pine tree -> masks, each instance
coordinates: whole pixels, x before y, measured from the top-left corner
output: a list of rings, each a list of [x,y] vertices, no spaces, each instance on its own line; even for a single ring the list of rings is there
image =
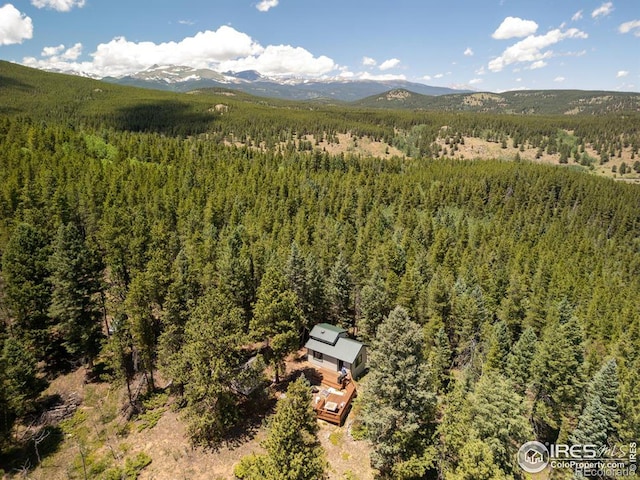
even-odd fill
[[[444,328],[440,328],[437,333],[434,339],[434,344],[429,353],[428,360],[428,364],[433,377],[433,384],[437,391],[443,392],[448,385],[450,378],[451,357],[452,353],[450,347],[449,340]]]
[[[493,325],[492,335],[489,341],[489,346],[485,364],[487,368],[502,372],[506,370],[507,361],[511,345],[511,336],[507,325],[505,321],[500,321]]]
[[[566,437],[567,433],[566,422],[577,415],[576,407],[581,404],[584,382],[584,348],[581,330],[575,318],[569,312],[563,312],[556,321],[548,325],[540,342],[533,363],[532,375],[535,398],[533,413],[534,420],[538,423],[538,432],[539,437],[549,441],[556,441],[558,433]]]
[[[382,276],[376,271],[365,286],[362,287],[360,295],[358,327],[358,336],[365,342],[369,342],[375,337],[378,326],[390,312],[389,301]]]
[[[252,261],[243,238],[244,227],[238,226],[231,231],[227,237],[221,240],[221,250],[218,257],[217,267],[218,279],[218,288],[223,295],[233,300],[234,305],[243,309],[244,317],[248,319],[250,315],[252,305],[255,299],[255,287],[253,275]]]
[[[588,387],[585,407],[579,419],[578,425],[571,436],[571,440],[577,444],[593,444],[602,446],[607,445],[608,438],[616,433],[620,416],[618,410],[619,384],[616,359],[609,359],[594,376]]]
[[[362,394],[362,417],[369,439],[374,443],[371,458],[372,466],[380,471],[383,477],[394,476],[401,471],[408,475],[405,468],[412,465],[412,476],[421,476],[432,467],[435,453],[430,445],[435,413],[435,395],[433,386],[429,383],[429,375],[423,353],[423,338],[420,326],[411,321],[403,308],[397,306],[380,325],[371,349],[369,360],[370,371],[367,384]]]
[[[20,340],[9,336],[4,341],[0,341],[0,452],[4,445],[9,443],[10,434],[16,419],[33,410],[35,400],[44,387],[44,382],[38,379],[36,359],[30,349]]]
[[[69,353],[86,358],[90,369],[93,364],[93,360],[98,353],[102,336],[101,325],[101,280],[102,266],[87,247],[81,231],[73,222],[59,227],[54,243],[54,250],[50,260],[51,275],[50,280],[53,287],[51,304],[49,312],[62,335],[64,345]]]
[[[601,446],[607,445],[607,432],[610,428],[609,420],[606,415],[606,409],[602,403],[598,395],[594,395],[589,398],[581,416],[580,415],[578,426],[573,432],[570,438],[573,444],[591,444]]]
[[[306,328],[310,327],[326,319],[326,302],[324,289],[323,278],[314,256],[310,254],[305,257],[303,257],[296,243],[292,243],[291,251],[284,270],[287,281],[288,288],[296,294],[298,299],[297,303],[303,314],[307,322]]]
[[[509,475],[513,475],[520,471],[514,460],[519,446],[534,435],[525,415],[526,411],[523,397],[514,391],[512,383],[495,371],[489,370],[484,373],[475,386],[471,399],[470,415],[472,419],[472,426],[479,439],[490,447],[496,464]]]
[[[481,327],[487,320],[488,314],[482,290],[479,286],[467,286],[462,282],[456,282],[455,294],[453,298],[452,314],[457,340],[457,363],[464,367],[464,366],[474,365],[479,348]]]
[[[309,326],[317,324],[326,321],[328,314],[327,297],[325,289],[325,281],[316,257],[310,252],[305,258],[305,270],[306,298],[303,307],[303,312]]]
[[[242,333],[243,311],[234,305],[233,301],[222,296],[219,292],[212,290],[202,298],[185,326],[184,344],[180,353],[177,357],[176,376],[174,380],[183,386],[184,396],[186,403],[187,430],[193,443],[199,445],[217,445],[236,423],[238,414],[237,400],[231,388],[232,383],[241,365],[239,351],[243,337]]]
[[[460,460],[454,471],[444,473],[444,480],[499,480],[508,478],[495,462],[494,454],[490,446],[485,442],[477,438],[472,438],[465,443],[460,452]]]
[[[520,394],[524,394],[526,388],[530,385],[533,360],[536,354],[537,346],[537,338],[532,327],[528,327],[522,334],[514,346],[507,359],[506,372],[508,377],[513,383]]]
[[[326,465],[323,450],[316,437],[318,429],[316,417],[311,405],[311,395],[308,382],[303,377],[290,384],[284,397],[278,401],[275,414],[267,421],[267,437],[262,444],[267,453],[263,455],[251,455],[244,457],[234,470],[236,477],[245,480],[315,480],[323,478]]]
[[[161,315],[162,331],[158,340],[158,352],[159,362],[166,372],[171,372],[175,362],[175,357],[179,352],[184,340],[184,327],[201,294],[202,288],[197,279],[191,260],[183,249],[178,255],[173,263],[171,274],[171,282],[168,287],[166,298],[164,299],[163,310]]]
[[[469,403],[469,394],[468,385],[463,381],[454,381],[454,385],[450,392],[444,397],[442,419],[438,426],[436,431],[438,440],[439,460],[438,464],[441,475],[446,476],[447,472],[453,472],[461,460],[461,455],[467,442],[471,435],[470,428],[472,421]]]
[[[263,276],[257,292],[257,299],[254,309],[254,315],[250,324],[250,330],[258,339],[267,340],[270,348],[270,356],[269,360],[275,371],[275,382],[279,383],[280,375],[284,368],[283,363],[286,356],[297,349],[306,322],[302,312],[298,306],[298,298],[294,292],[288,289],[286,279],[275,264],[270,264]]]
[[[49,282],[50,273],[48,260],[49,254],[49,246],[44,232],[27,223],[19,223],[15,228],[3,252],[2,259],[2,274],[5,284],[6,300],[12,316],[15,320],[15,327],[36,346],[38,359],[49,358],[55,349],[50,329],[51,323],[48,313],[51,296],[51,286]]]
[[[336,324],[346,328],[350,327],[353,322],[353,307],[352,296],[353,284],[349,266],[344,256],[340,253],[330,271],[327,287],[327,291],[330,304],[330,312],[332,321]]]
[[[139,368],[146,377],[149,391],[153,391],[155,387],[155,379],[154,374],[157,358],[157,343],[159,331],[159,321],[154,312],[155,306],[152,301],[152,284],[148,272],[141,272],[132,279],[125,302],[125,308],[129,324],[128,328],[131,338],[135,357],[140,360]]]

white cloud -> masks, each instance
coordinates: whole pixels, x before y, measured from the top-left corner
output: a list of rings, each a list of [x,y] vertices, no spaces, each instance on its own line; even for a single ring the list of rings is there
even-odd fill
[[[377,65],[377,61],[374,59],[370,57],[364,56],[362,60],[362,65],[367,66],[375,66]]]
[[[53,68],[62,70],[83,71],[91,73],[91,64],[87,62],[81,64],[73,63],[80,57],[83,47],[81,43],[77,43],[73,46],[67,49],[63,44],[56,46],[48,47],[44,47],[40,55],[46,58],[39,60],[33,57],[28,57],[22,60],[24,64],[38,68]],[[68,68],[71,66],[75,68]]]
[[[474,54],[473,50],[469,47],[463,52],[464,56],[473,56]]]
[[[65,47],[63,44],[59,44],[61,45],[50,47],[44,47],[41,53],[41,56],[46,57],[50,57],[56,55],[57,55],[63,51],[64,51]]]
[[[475,78],[469,81],[470,86],[471,85],[475,85],[483,82],[483,79],[479,78]]]
[[[492,72],[498,72],[502,70],[507,66],[516,63],[532,63],[529,68],[539,68],[547,64],[542,61],[553,56],[553,52],[545,49],[563,40],[575,38],[584,39],[588,38],[587,34],[577,29],[573,28],[563,32],[559,29],[552,30],[543,35],[531,35],[509,47],[498,57],[489,62],[488,67]]]
[[[163,64],[186,65],[198,68],[210,68],[221,62],[261,53],[264,49],[247,35],[228,26],[221,26],[218,30],[199,32],[194,36],[185,38],[179,42],[167,42],[158,44],[151,42],[131,42],[122,37],[115,38],[109,42],[98,45],[97,50],[92,54],[93,60],[93,70],[98,74],[106,74],[114,76],[124,75],[142,70],[154,64]]]
[[[396,67],[400,64],[400,60],[396,58],[386,60],[380,64],[379,69],[382,71],[388,70]]]
[[[83,47],[81,43],[77,43],[72,47],[68,48],[62,55],[61,57],[65,60],[69,60],[74,61],[78,59],[82,52]]]
[[[196,68],[208,68],[219,71],[239,71],[253,69],[265,75],[278,76],[292,76],[316,78],[326,75],[333,71],[340,70],[342,78],[351,74],[347,70],[343,69],[327,56],[317,56],[303,48],[289,45],[271,45],[264,47],[247,35],[228,26],[222,26],[215,31],[204,31],[178,41],[158,43],[145,41],[141,42],[132,42],[123,37],[117,37],[106,43],[98,44],[89,61],[78,61],[83,49],[82,43],[65,49],[64,45],[45,47],[40,58],[26,57],[21,61],[26,65],[43,69],[58,69],[71,72],[84,73],[101,77],[110,76],[119,77],[144,70],[155,64],[162,65],[181,65]]]
[[[48,8],[56,10],[60,12],[66,12],[70,11],[74,7],[82,8],[85,4],[85,0],[31,0],[32,5],[38,8]]]
[[[178,23],[182,25],[186,25],[191,26],[195,24],[195,22],[190,20],[179,20]]]
[[[539,69],[544,67],[548,65],[544,60],[540,60],[533,62],[528,68],[531,70]]]
[[[23,40],[32,38],[33,34],[33,26],[31,18],[22,13],[11,4],[6,4],[0,8],[0,45],[6,45],[22,43]]]
[[[429,75],[425,75],[421,78],[424,80],[428,81],[432,80],[432,77]]]
[[[593,11],[591,15],[593,19],[603,16],[607,16],[614,10],[612,2],[608,2],[604,3],[599,7]]]
[[[634,36],[640,37],[640,20],[629,21],[624,23],[619,26],[619,32],[624,34],[632,32]]]
[[[617,78],[623,78],[629,75],[629,71],[621,70],[617,72],[616,77]]]
[[[75,60],[79,57],[82,52],[82,43],[77,43],[72,47],[65,50],[65,45],[61,44],[57,46],[48,47],[44,47],[41,53],[41,56],[46,57],[50,57],[52,62],[57,62],[61,60]]]
[[[357,78],[364,80],[381,81],[402,80],[406,80],[406,76],[401,74],[380,74],[376,75],[368,72],[362,72],[357,75]]]
[[[435,75],[434,76],[435,79],[440,79],[444,77],[444,74],[440,73],[439,73]]]
[[[485,67],[483,66],[482,66],[474,72],[476,73],[474,74],[479,75],[485,75],[486,73]]]
[[[566,79],[566,78],[562,76],[559,76],[554,79],[554,82],[559,83],[563,83]]]
[[[220,70],[228,71],[256,70],[265,75],[282,76],[289,76],[293,75],[317,77],[336,69],[336,65],[333,60],[325,56],[314,57],[310,52],[303,48],[286,45],[269,45],[259,54],[226,61],[220,63]]]
[[[217,31],[207,30],[177,42],[156,43],[152,42],[132,42],[123,37],[117,37],[107,43],[100,44],[91,55],[91,61],[77,62],[82,47],[79,43],[64,52],[56,47],[46,52],[54,55],[39,58],[27,57],[22,60],[24,64],[38,68],[54,68],[74,72],[83,72],[98,76],[121,76],[141,71],[155,64],[164,65],[182,65],[197,68],[210,68],[218,71],[255,69],[266,75],[290,75],[318,77],[338,68],[333,60],[325,56],[315,56],[303,48],[285,45],[263,47],[248,35],[228,26],[221,26]]]
[[[535,21],[521,19],[521,18],[509,16],[505,18],[501,24],[492,35],[492,38],[501,40],[505,39],[526,37],[535,33],[538,29],[538,25]]]
[[[581,20],[583,17],[583,10],[580,10],[574,14],[571,19],[571,20],[575,22]]]
[[[266,12],[275,7],[279,5],[279,0],[261,0],[256,6],[257,9],[262,12]]]

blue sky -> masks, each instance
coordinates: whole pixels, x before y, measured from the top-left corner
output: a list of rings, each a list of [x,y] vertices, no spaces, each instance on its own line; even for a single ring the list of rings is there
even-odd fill
[[[400,78],[432,85],[494,91],[525,89],[576,89],[640,91],[640,0],[456,0],[438,1],[420,0],[368,1],[346,0],[178,0],[14,0],[7,4],[0,1],[0,58],[40,68],[55,68],[101,76],[134,73],[155,64],[177,64],[222,71],[255,69],[269,76],[316,78]]]

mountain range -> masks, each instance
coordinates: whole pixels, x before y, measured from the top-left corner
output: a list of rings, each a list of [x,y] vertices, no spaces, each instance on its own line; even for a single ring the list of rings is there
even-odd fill
[[[370,108],[401,109],[439,111],[542,115],[575,115],[582,114],[595,115],[613,113],[623,113],[640,112],[640,93],[625,92],[567,90],[528,90],[497,93],[481,92],[459,92],[455,94],[436,96],[424,95],[404,89],[394,89],[387,92],[370,96],[351,103],[355,106]]]
[[[442,87],[438,87],[402,80],[340,80],[336,79],[314,80],[288,77],[284,78],[266,77],[253,70],[221,73],[208,69],[198,69],[190,67],[169,65],[165,66],[155,65],[145,70],[122,77],[104,77],[104,81],[125,85],[181,92],[186,92],[200,89],[221,87],[240,91],[258,96],[294,100],[311,100],[356,101],[374,95],[378,95],[393,89],[403,89],[423,95],[436,96],[458,93],[470,93],[470,91]]]

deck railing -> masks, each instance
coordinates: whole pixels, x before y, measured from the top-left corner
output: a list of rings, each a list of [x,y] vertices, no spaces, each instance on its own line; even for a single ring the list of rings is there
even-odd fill
[[[350,410],[351,404],[357,393],[355,385],[353,381],[349,379],[344,387],[338,383],[337,378],[338,372],[330,371],[313,367],[305,372],[311,383],[318,387],[318,391],[313,394],[314,409],[319,418],[333,424],[339,425],[343,424]]]

